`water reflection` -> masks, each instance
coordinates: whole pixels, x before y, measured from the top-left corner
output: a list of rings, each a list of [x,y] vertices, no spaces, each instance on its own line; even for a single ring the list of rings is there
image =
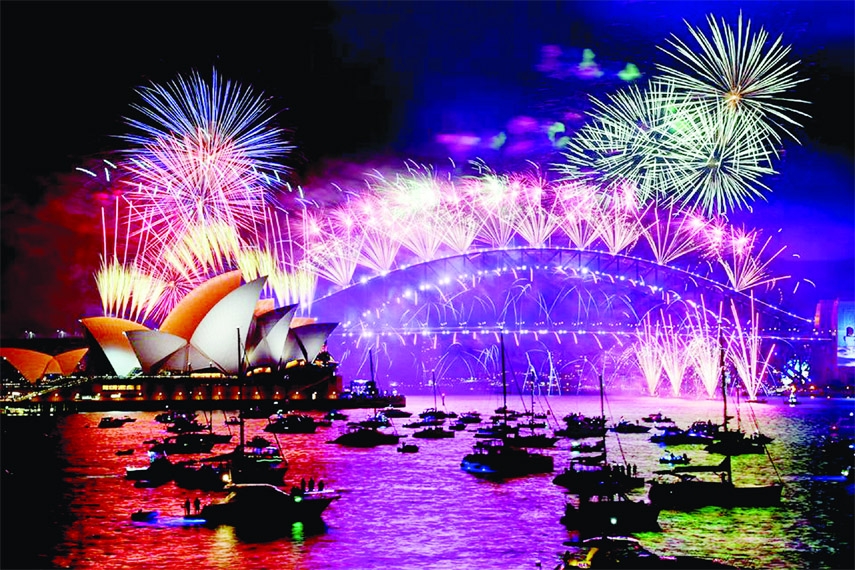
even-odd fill
[[[137,422],[110,431],[96,428],[100,414],[79,414],[62,419],[56,460],[40,465],[38,476],[57,472],[51,509],[40,514],[40,528],[58,528],[61,534],[38,547],[43,551],[42,562],[7,567],[131,568],[184,565],[202,568],[323,568],[327,569],[450,568],[516,568],[553,567],[565,552],[581,560],[585,556],[570,530],[560,523],[567,497],[549,473],[500,482],[485,481],[461,471],[459,462],[475,442],[472,431],[458,432],[454,438],[421,441],[418,454],[400,454],[393,445],[361,450],[329,444],[344,424],[338,422],[315,433],[280,436],[290,465],[285,482],[299,485],[300,478],[320,480],[343,495],[328,508],[320,525],[289,526],[276,532],[274,525],[262,524],[255,528],[207,527],[183,518],[183,501],[199,498],[203,505],[225,498],[223,492],[184,490],[171,483],[153,488],[137,488],[124,477],[125,468],[145,461],[146,440],[164,435],[151,413],[136,413]],[[852,408],[852,401],[815,401],[792,408],[779,401],[752,408],[762,432],[775,438],[768,448],[774,467],[761,454],[733,457],[738,484],[768,483],[780,476],[786,484],[782,507],[769,509],[725,509],[709,507],[688,513],[664,510],[659,519],[662,532],[635,534],[653,552],[720,558],[741,568],[839,568],[851,563],[852,496],[840,485],[811,480],[820,471],[816,443],[829,424]],[[721,417],[719,402],[642,398],[610,399],[607,414],[635,420],[661,408],[683,428],[695,420]],[[639,474],[651,477],[665,448],[649,442],[647,434],[608,435],[608,458],[637,464]],[[598,397],[561,396],[548,401],[556,418],[572,411],[596,416],[600,405]],[[492,397],[448,397],[447,406],[454,411],[478,410],[488,417],[498,402]],[[688,453],[694,464],[718,463],[722,457],[692,446],[668,446],[676,454]],[[570,440],[561,440],[550,450],[558,472],[570,461]],[[130,515],[139,510],[157,510],[160,516],[152,523],[133,522]],[[410,397],[408,410],[417,412],[432,406],[433,398]],[[265,420],[250,420],[246,437],[262,434]],[[4,492],[4,524],[7,509],[27,505],[26,499],[7,502]],[[740,419],[748,430],[753,420],[745,409]],[[351,419],[371,415],[372,409],[352,412]],[[116,449],[135,449],[132,455],[115,455]],[[34,483],[24,491],[50,491]],[[632,498],[646,498],[644,489]],[[4,435],[4,461],[8,454]]]

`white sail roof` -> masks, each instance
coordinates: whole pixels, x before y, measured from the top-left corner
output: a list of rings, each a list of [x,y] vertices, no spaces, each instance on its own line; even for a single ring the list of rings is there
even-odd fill
[[[250,326],[254,316],[254,311],[267,277],[261,277],[242,286],[228,294],[207,313],[193,333],[189,343],[209,357],[211,362],[218,368],[229,374],[238,374],[240,357],[245,349]]]
[[[250,341],[247,351],[248,360],[251,366],[277,366],[287,361],[282,360],[292,318],[297,304],[280,308],[258,316],[250,336]]]

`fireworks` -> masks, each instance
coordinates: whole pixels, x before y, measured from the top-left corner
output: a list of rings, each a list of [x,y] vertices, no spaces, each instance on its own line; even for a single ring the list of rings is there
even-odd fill
[[[132,106],[144,119],[126,119],[129,126],[137,132],[121,137],[133,146],[125,152],[128,157],[123,166],[134,178],[125,196],[135,205],[137,214],[151,225],[151,230],[162,235],[162,242],[171,243],[170,234],[190,225],[226,224],[242,231],[254,230],[254,219],[262,217],[266,193],[273,182],[265,170],[275,174],[286,169],[273,160],[286,154],[291,148],[282,138],[282,131],[272,125],[273,117],[261,96],[229,81],[223,82],[214,69],[210,85],[196,72],[188,78],[181,77],[163,86],[155,84],[137,90],[143,101]]]
[[[665,65],[656,65],[663,75],[652,78],[644,89],[634,85],[609,96],[607,103],[594,98],[590,119],[569,142],[563,163],[555,167],[569,179],[583,179],[605,189],[625,183],[634,184],[641,203],[654,200],[662,206],[676,205],[698,208],[708,214],[721,214],[748,207],[751,201],[770,191],[761,178],[775,173],[772,162],[781,143],[780,130],[795,138],[786,127],[800,126],[793,117],[808,115],[790,106],[804,101],[780,97],[803,81],[797,78],[794,69],[797,64],[784,61],[791,48],[782,46],[780,37],[765,51],[768,35],[763,29],[751,36],[749,22],[744,29],[741,13],[736,31],[722,22],[722,28],[711,15],[712,40],[707,39],[699,29],[689,28],[701,51],[696,53],[676,37],[668,42],[674,50],[659,48],[682,64],[685,70]]]
[[[701,100],[705,106],[725,111],[732,116],[748,116],[750,121],[762,134],[761,139],[767,136],[778,142],[777,129],[781,129],[795,139],[785,125],[801,126],[792,115],[808,117],[806,113],[787,106],[793,103],[802,104],[806,101],[779,97],[806,80],[797,78],[795,69],[799,62],[786,62],[791,47],[782,45],[780,36],[766,49],[770,35],[762,28],[752,36],[750,19],[743,28],[743,19],[740,11],[735,31],[722,20],[720,28],[713,15],[707,17],[712,39],[706,37],[701,30],[686,23],[701,52],[696,53],[674,35],[667,41],[673,49],[659,48],[683,65],[685,71],[666,65],[656,64],[666,81],[672,82],[676,88]]]
[[[731,360],[751,400],[756,400],[763,383],[774,348],[774,343],[769,349],[764,359],[761,347],[763,340],[760,335],[759,320],[759,314],[754,311],[754,299],[752,295],[751,300],[751,311],[748,329],[744,330],[735,304],[731,305],[734,321],[736,328],[729,341],[729,351]]]

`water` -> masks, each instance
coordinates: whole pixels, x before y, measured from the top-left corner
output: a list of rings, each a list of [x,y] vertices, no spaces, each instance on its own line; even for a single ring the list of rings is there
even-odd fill
[[[419,453],[401,454],[394,445],[358,450],[326,443],[344,429],[341,421],[310,435],[279,435],[290,463],[288,483],[312,477],[341,492],[342,497],[325,511],[323,528],[294,527],[284,536],[240,536],[230,527],[209,528],[183,520],[183,501],[199,497],[204,504],[221,499],[223,493],[185,491],[171,483],[155,488],[137,488],[124,477],[125,466],[140,466],[147,461],[145,440],[168,435],[150,412],[128,413],[138,421],[116,429],[97,429],[102,413],[72,415],[58,419],[57,457],[33,456],[25,464],[6,441],[15,435],[4,434],[4,468],[11,464],[21,474],[38,469],[26,482],[4,478],[3,533],[7,560],[31,567],[90,568],[147,568],[151,567],[240,568],[409,569],[478,568],[517,569],[554,568],[563,553],[580,560],[586,551],[573,541],[573,534],[559,522],[567,499],[564,489],[551,483],[552,475],[536,475],[498,483],[481,480],[460,470],[460,461],[475,442],[472,431],[460,432],[452,439],[418,440]],[[761,454],[733,458],[736,484],[774,483],[777,468],[786,485],[780,509],[724,509],[711,507],[690,513],[663,511],[659,519],[663,532],[635,535],[656,553],[719,558],[741,568],[852,568],[852,498],[839,484],[811,482],[809,475],[818,469],[816,443],[829,424],[853,409],[852,400],[810,400],[792,408],[776,400],[739,409],[738,421],[750,432],[756,421],[762,432],[776,439],[768,448],[775,467]],[[720,419],[722,406],[717,401],[630,397],[607,399],[607,416],[616,422],[621,416],[633,421],[660,410],[683,427],[698,419]],[[623,434],[619,440],[610,432],[607,441],[609,459],[637,464],[639,473],[651,478],[665,449],[648,441],[649,434]],[[560,396],[547,399],[555,418],[574,411],[598,416],[599,396]],[[496,396],[448,396],[445,409],[459,412],[476,410],[487,416],[501,403]],[[693,446],[668,448],[691,456],[694,464],[716,463],[721,459]],[[569,459],[569,440],[560,440],[551,453],[560,471]],[[130,515],[139,509],[159,511],[160,517],[153,523],[131,522]],[[405,409],[417,413],[433,405],[433,398],[413,396]],[[245,436],[262,435],[266,420],[248,420]],[[214,415],[216,430],[225,433],[224,413]],[[366,418],[372,410],[352,410],[350,419]],[[21,492],[10,498],[8,481],[16,482]],[[134,448],[132,456],[116,456],[116,450]],[[508,405],[521,411],[527,403],[517,400]],[[214,451],[228,452],[233,444],[215,446]],[[17,559],[8,550],[20,547]],[[393,420],[399,426],[409,420]]]

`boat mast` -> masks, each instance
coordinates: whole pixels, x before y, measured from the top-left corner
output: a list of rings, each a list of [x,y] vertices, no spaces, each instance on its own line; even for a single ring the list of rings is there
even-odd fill
[[[238,367],[238,382],[239,390],[238,394],[239,420],[239,432],[241,451],[243,454],[243,447],[245,443],[245,424],[243,400],[244,375],[243,372],[243,359],[241,353],[240,330],[239,328],[236,329],[237,335]]]
[[[503,420],[506,425],[507,423],[507,406],[506,399],[507,395],[506,376],[505,351],[504,337],[502,332],[500,336],[501,350],[502,378],[503,394],[503,404],[502,408]]]
[[[726,383],[725,354],[725,350],[723,336],[721,329],[721,324],[719,321],[720,364],[721,380],[723,407],[723,430],[726,434],[728,421],[727,410]],[[722,441],[724,448],[725,454],[727,482],[732,484],[733,480],[732,475],[731,457],[728,451],[728,441],[726,437]]]
[[[601,416],[603,423],[603,428],[605,428],[605,420],[604,397],[604,386],[603,375],[601,372],[598,376],[599,382],[600,399],[601,409]],[[603,429],[602,442],[603,446],[602,454],[605,459],[607,457],[606,452],[606,431],[607,430]],[[608,462],[604,459],[604,464]]]

